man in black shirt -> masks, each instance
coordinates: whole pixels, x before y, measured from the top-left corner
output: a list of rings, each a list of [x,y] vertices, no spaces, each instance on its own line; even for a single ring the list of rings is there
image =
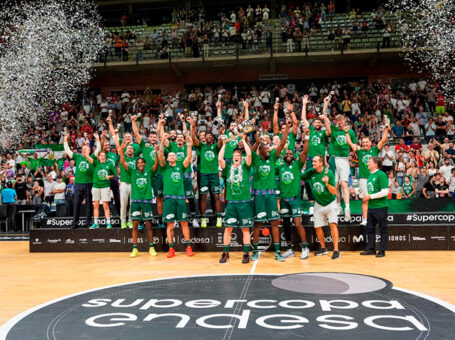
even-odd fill
[[[16,178],[16,182],[12,185],[15,190],[17,194],[17,199],[16,204],[19,205],[23,205],[27,204],[27,187],[26,183],[21,179],[23,178],[19,176],[17,177]]]
[[[431,175],[428,181],[424,186],[422,190],[422,194],[425,198],[429,199],[434,197],[435,192],[435,188],[436,176],[438,175],[433,175],[432,177]]]
[[[441,119],[443,118],[442,115],[439,115],[435,123],[436,127],[435,136],[439,139],[446,136],[447,134],[447,124]]]

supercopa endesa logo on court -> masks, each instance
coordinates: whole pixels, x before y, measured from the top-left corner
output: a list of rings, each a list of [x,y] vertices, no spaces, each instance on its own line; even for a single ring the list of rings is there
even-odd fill
[[[455,333],[455,307],[442,301],[420,294],[393,287],[391,282],[375,277],[356,274],[338,273],[303,273],[286,275],[231,275],[186,277],[147,281],[111,287],[85,292],[54,301],[26,312],[12,319],[0,329],[3,339],[144,339],[152,334],[154,339],[184,338],[191,339],[247,339],[308,338],[369,339],[451,339]]]

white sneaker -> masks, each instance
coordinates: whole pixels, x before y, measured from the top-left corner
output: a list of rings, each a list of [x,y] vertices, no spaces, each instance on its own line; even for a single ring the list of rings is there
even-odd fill
[[[293,257],[295,256],[295,252],[291,249],[289,249],[284,253],[282,255],[284,258]]]
[[[350,208],[345,208],[345,222],[349,223],[351,218],[351,215]]]
[[[309,251],[310,252],[308,247],[304,249],[302,249],[302,253],[300,257],[300,259],[307,259],[309,255]]]
[[[194,218],[192,224],[193,228],[199,228],[200,226],[197,218]]]
[[[360,226],[366,226],[367,224],[367,219],[363,219],[362,217],[362,223],[361,221]]]
[[[310,206],[309,211],[309,215],[312,216],[314,212],[314,207],[312,206]]]

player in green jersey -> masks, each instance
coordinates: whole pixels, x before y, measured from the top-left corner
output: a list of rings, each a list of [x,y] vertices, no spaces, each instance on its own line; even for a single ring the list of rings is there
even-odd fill
[[[337,115],[335,118],[335,125],[331,125],[331,135],[328,152],[331,156],[329,163],[335,174],[335,178],[337,191],[338,213],[342,214],[341,203],[341,197],[343,198],[345,205],[345,220],[348,224],[351,218],[348,183],[350,174],[350,169],[349,160],[350,148],[348,144],[347,144],[345,128],[346,124],[346,117],[342,115]],[[358,143],[354,132],[351,128],[348,132],[353,143]]]
[[[359,180],[360,198],[362,198],[363,194],[368,192],[366,185],[370,172],[368,169],[368,162],[371,157],[377,157],[385,144],[387,143],[388,139],[388,135],[390,127],[387,125],[384,130],[383,135],[377,146],[372,147],[372,142],[368,137],[364,137],[361,142],[362,148],[356,144],[352,143],[351,138],[349,133],[350,127],[345,125],[346,139],[348,144],[351,148],[356,154],[358,158],[359,164]],[[366,227],[367,221],[367,217],[368,205],[366,201],[362,201],[362,220],[361,225]]]
[[[246,154],[244,159],[241,152],[238,148],[234,150],[232,160],[228,163],[224,158],[226,147],[230,139],[223,139],[223,145],[218,156],[218,161],[220,166],[224,171],[226,179],[226,196],[227,204],[225,212],[224,223],[225,228],[224,232],[223,241],[224,245],[220,263],[226,263],[229,259],[229,250],[233,228],[242,228],[244,250],[242,263],[249,263],[250,238],[250,228],[253,224],[253,213],[251,203],[251,196],[249,179],[251,172],[251,166],[252,158],[251,151],[243,136],[241,140],[244,146]]]
[[[153,216],[152,209],[153,194],[152,185],[152,178],[158,167],[158,163],[156,160],[152,163],[147,163],[144,158],[138,158],[134,168],[127,163],[124,152],[126,141],[124,140],[119,149],[120,163],[131,178],[131,217],[133,221],[133,229],[132,233],[133,241],[133,249],[129,257],[135,257],[139,255],[137,243],[139,224],[140,220],[144,220],[146,225],[149,244],[149,254],[152,256],[157,256],[156,252],[154,248],[151,220]]]
[[[155,154],[157,154],[156,150],[158,147],[158,133],[155,131],[150,131],[148,138],[148,143],[144,141],[139,133],[136,122],[138,116],[132,116],[133,128],[133,133],[135,137],[137,142],[140,146],[142,154],[147,163],[155,163]],[[162,223],[163,205],[163,179],[158,167],[158,171],[153,175],[152,182],[153,192],[156,199],[156,205],[158,216],[157,215],[158,223],[158,227],[165,227]],[[158,121],[157,131],[160,131],[164,126],[165,119]]]
[[[329,224],[334,248],[332,259],[336,259],[340,257],[338,241],[339,243],[339,238],[337,208],[335,178],[333,173],[328,169],[324,167],[324,159],[319,154],[313,158],[313,168],[306,170],[302,177],[306,181],[308,181],[315,198],[314,215],[314,228],[321,247],[321,249],[314,254],[317,256],[328,254],[324,239],[324,232],[322,227]]]
[[[94,166],[87,161],[86,156],[90,156],[90,148],[88,144],[83,145],[81,154],[75,153],[69,148],[68,141],[68,134],[65,134],[64,139],[64,149],[69,158],[74,159],[76,167],[75,182],[75,189],[73,201],[74,207],[74,214],[72,226],[72,229],[77,229],[79,224],[80,208],[85,199],[86,211],[86,224],[88,227],[91,223],[91,219],[93,212],[92,199],[92,195],[91,191],[93,183],[93,174]],[[95,158],[101,149],[99,137],[97,133],[94,133],[96,148],[95,153],[90,157]]]
[[[120,196],[118,176],[118,170],[119,158],[117,152],[112,152],[110,142],[106,140],[107,130],[104,130],[101,135],[101,143],[102,149],[106,154],[106,161],[110,163],[113,167],[115,171],[114,170],[115,177],[110,180],[110,188],[112,191],[114,198],[114,202],[115,208],[118,214],[120,214]]]
[[[407,175],[405,178],[405,180],[402,186],[402,189],[403,197],[407,199],[413,197],[415,193],[415,187],[411,180],[411,175]]]
[[[389,183],[388,176],[380,169],[382,166],[382,159],[379,157],[370,157],[368,164],[368,168],[370,172],[367,182],[367,188],[368,192],[363,197],[363,201],[368,202],[367,232],[368,236],[368,249],[360,254],[363,255],[376,255],[376,257],[384,257],[387,245],[388,237],[388,227],[387,223],[388,213],[388,203]],[[375,253],[376,239],[376,234],[375,229],[377,224],[378,225],[381,237],[379,251]]]
[[[107,229],[111,229],[110,211],[109,206],[111,196],[110,191],[110,180],[115,177],[113,165],[106,161],[106,153],[102,150],[98,155],[98,159],[96,160],[86,154],[85,156],[88,162],[94,166],[93,177],[92,197],[94,212],[94,224],[91,225],[89,229],[97,229],[99,226],[99,204],[102,203],[107,223]]]
[[[183,180],[184,174],[184,170],[191,164],[192,150],[192,140],[190,136],[187,137],[187,153],[184,160],[180,165],[177,161],[177,155],[173,152],[169,152],[166,159],[164,154],[165,144],[168,139],[168,134],[163,134],[161,139],[158,156],[159,162],[163,176],[163,193],[164,197],[163,214],[163,219],[167,226],[167,237],[170,249],[167,258],[175,257],[174,240],[174,222],[179,222],[181,226],[183,235],[185,240],[186,252],[187,256],[194,256],[190,244],[190,233],[188,225],[188,220],[185,193]]]
[[[282,219],[285,238],[289,248],[282,256],[287,257],[294,256],[294,252],[292,248],[292,242],[290,226],[290,218],[292,218],[300,238],[302,249],[301,259],[307,259],[309,252],[305,231],[302,225],[302,203],[300,198],[301,190],[301,172],[305,164],[309,147],[309,129],[304,130],[305,140],[305,146],[299,158],[295,160],[293,151],[290,149],[286,150],[283,164],[278,168],[278,172],[280,183],[280,189],[281,207],[280,212]]]
[[[197,147],[200,152],[200,168],[198,169],[201,175],[199,185],[201,212],[202,216],[205,216],[206,212],[206,205],[207,195],[210,191],[211,197],[215,202],[217,219],[216,226],[222,228],[221,207],[220,194],[221,190],[220,185],[218,165],[218,152],[222,145],[222,141],[221,137],[217,144],[214,137],[211,132],[206,132],[205,136],[206,140],[206,143],[201,142],[196,136],[196,121],[193,119],[191,126],[191,133],[194,145]],[[207,218],[203,217],[201,221],[201,227],[203,228],[207,227]]]
[[[253,174],[254,210],[254,215],[253,250],[251,260],[257,260],[258,256],[258,243],[261,225],[268,221],[272,227],[272,233],[275,250],[275,254],[274,258],[281,262],[285,260],[281,254],[280,249],[279,226],[278,220],[280,218],[277,205],[275,171],[276,165],[276,161],[284,147],[289,133],[291,122],[286,125],[283,137],[280,144],[276,149],[271,151],[269,145],[261,144],[258,138],[252,148]],[[256,153],[257,148],[259,153]]]

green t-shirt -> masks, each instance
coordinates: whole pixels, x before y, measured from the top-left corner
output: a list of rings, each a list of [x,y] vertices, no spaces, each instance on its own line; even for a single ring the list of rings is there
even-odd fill
[[[403,191],[407,196],[411,194],[413,191],[413,187],[411,181],[409,184],[403,183]]]
[[[178,165],[179,163],[183,168],[183,163],[187,155],[187,151],[188,147],[185,143],[182,147],[180,147],[176,144],[178,143],[174,143],[169,145],[170,149],[169,150],[170,152],[174,152],[176,155]],[[187,173],[191,173],[191,166],[188,166],[185,170],[184,172]]]
[[[224,158],[227,159],[232,159],[234,150],[237,148],[239,141],[241,141],[241,137],[233,137],[231,138],[228,134],[224,134],[229,138],[230,138],[230,141],[226,143]]]
[[[180,164],[176,163],[175,167],[168,164],[161,168],[161,172],[163,177],[163,194],[166,196],[180,196],[184,198],[185,194],[183,181],[185,168]]]
[[[144,140],[141,140],[140,147],[141,147],[142,155],[146,162],[146,168],[148,169],[153,168],[153,167],[155,163],[155,146],[149,143],[145,143]]]
[[[200,158],[200,174],[218,174],[218,154],[219,150],[218,145],[214,143],[214,144],[210,145],[203,143],[199,142]]]
[[[357,150],[356,153],[358,157],[359,165],[359,178],[363,178],[366,179],[369,177],[370,173],[368,166],[369,159],[372,157],[375,157],[379,155],[379,149],[376,145],[375,147],[371,148],[368,151],[364,149]]]
[[[326,206],[336,200],[336,194],[331,194],[328,189],[326,185],[322,180],[322,179],[326,174],[329,180],[328,182],[331,186],[335,186],[335,177],[332,171],[328,169],[324,168],[322,172],[319,173],[313,168],[304,172],[301,179],[308,181],[314,197],[317,203],[322,206]]]
[[[114,169],[112,166],[112,164],[107,161],[107,159],[105,163],[102,163],[98,160],[94,160],[93,166],[95,167],[93,173],[93,187],[98,188],[105,188],[110,187],[110,180],[105,178],[107,177],[106,176],[114,175]]]
[[[153,194],[152,185],[152,178],[154,174],[152,169],[146,169],[142,172],[136,169],[130,167],[128,173],[131,178],[131,200],[150,200],[154,198]]]
[[[313,126],[310,126],[310,130],[309,141],[310,143],[308,153],[308,157],[313,158],[318,155],[325,157],[326,151],[327,135],[327,131],[325,130],[321,130],[317,131]]]
[[[80,154],[74,153],[73,154],[73,158],[75,161],[76,166],[75,183],[84,184],[88,184],[93,183],[93,174],[94,166],[88,162],[86,158]],[[92,154],[91,158],[95,160],[97,158],[93,155]]]
[[[131,144],[134,150],[134,156],[137,157],[142,153],[140,145],[136,143],[131,143]],[[121,144],[123,140],[124,139],[119,139],[119,144]],[[124,150],[124,154],[126,157],[126,148],[128,147],[125,147]]]
[[[374,194],[379,192],[383,189],[389,189],[389,180],[387,175],[381,170],[377,170],[377,171],[373,173],[368,177],[367,184],[368,195]],[[387,207],[388,205],[388,195],[380,198],[374,199],[370,199],[368,202],[368,208],[373,209]]]
[[[247,201],[251,199],[250,184],[249,179],[251,172],[251,166],[249,166],[243,161],[241,167],[236,167],[232,165],[226,163],[223,175],[226,179],[226,201]]]
[[[344,130],[340,130],[337,126],[331,124],[331,134],[328,152],[331,155],[339,157],[349,157],[350,148],[347,142],[346,134]],[[349,133],[352,143],[357,143],[357,140],[354,131],[350,128]]]
[[[40,162],[41,158],[34,159],[33,157],[29,157],[28,160],[30,163],[30,168],[34,173],[37,170],[40,165]]]
[[[277,155],[275,150],[272,150],[269,158],[265,160],[255,152],[252,153],[253,179],[253,190],[263,190],[276,189],[276,182],[275,178],[276,170]]]
[[[106,162],[110,163],[113,168],[113,169],[117,169],[116,168],[119,163],[119,158],[117,154],[112,152],[108,152],[107,154],[106,152]]]
[[[280,198],[292,198],[299,195],[301,191],[301,177],[300,179],[302,169],[304,164],[299,157],[297,160],[288,165],[284,162],[278,169],[279,173],[280,187]]]
[[[131,183],[131,177],[130,175],[122,165],[120,168],[120,181],[126,183]],[[133,156],[134,157],[131,157],[125,156],[125,161],[130,169],[136,169],[136,164],[137,158]]]
[[[288,136],[287,140],[283,150],[285,150],[289,149],[294,151],[295,149],[295,147],[296,135],[291,131]],[[278,137],[279,136],[281,140],[283,137],[282,133],[278,133]]]

